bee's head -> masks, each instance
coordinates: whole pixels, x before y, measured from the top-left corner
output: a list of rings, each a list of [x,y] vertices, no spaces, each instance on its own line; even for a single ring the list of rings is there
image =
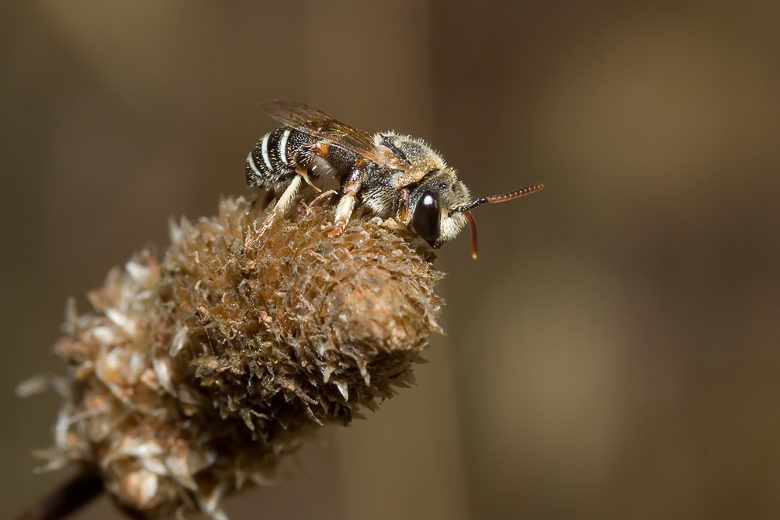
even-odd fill
[[[410,195],[411,224],[417,234],[435,248],[455,237],[468,222],[471,232],[472,258],[477,259],[478,249],[476,222],[470,212],[471,209],[484,203],[497,203],[516,198],[542,189],[543,185],[539,184],[530,186],[508,193],[481,198],[471,201],[468,188],[458,179],[454,170],[448,167],[437,172],[433,172],[417,185]]]
[[[466,224],[467,220],[463,213],[454,209],[469,204],[470,196],[468,188],[460,181],[452,168],[447,167],[430,173],[411,192],[409,202],[411,217],[410,223],[417,234],[435,248],[455,237]]]

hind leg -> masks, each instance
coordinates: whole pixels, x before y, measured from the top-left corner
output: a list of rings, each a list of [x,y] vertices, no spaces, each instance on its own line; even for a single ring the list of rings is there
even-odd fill
[[[267,216],[260,228],[252,235],[247,237],[245,243],[246,248],[251,246],[269,229],[278,215],[282,215],[290,205],[301,185],[302,176],[296,175],[285,190]]]

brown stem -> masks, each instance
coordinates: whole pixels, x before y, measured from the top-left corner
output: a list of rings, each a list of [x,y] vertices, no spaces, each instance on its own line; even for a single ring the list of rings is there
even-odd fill
[[[102,480],[95,472],[84,472],[79,474],[47,496],[24,513],[19,516],[14,520],[60,520],[101,494],[104,490]]]

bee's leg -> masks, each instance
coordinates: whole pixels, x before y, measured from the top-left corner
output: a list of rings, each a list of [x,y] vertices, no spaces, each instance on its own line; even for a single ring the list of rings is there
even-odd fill
[[[277,203],[266,218],[258,233],[261,236],[271,225],[276,216],[284,213],[289,206],[295,196],[301,185],[302,178],[296,175],[282,194],[277,201]]]
[[[293,159],[294,168],[297,174],[303,177],[306,183],[320,193],[323,191],[311,181],[310,176],[317,178],[332,178],[337,176],[338,172],[329,162],[330,154],[330,149],[329,144],[321,141],[315,141],[310,144],[302,147],[295,155]]]
[[[320,193],[323,191],[320,188],[313,184],[309,177],[308,173],[308,169],[298,166],[296,170],[297,175],[301,178],[310,186]]]
[[[327,198],[333,195],[335,195],[338,193],[334,190],[328,190],[315,198],[312,202],[308,204],[309,209],[310,208],[318,206]]]
[[[291,181],[270,212],[257,232],[247,238],[245,242],[245,247],[250,247],[270,228],[277,216],[284,213],[292,201],[301,185],[302,180],[301,176],[296,175]]]
[[[340,200],[336,212],[336,216],[334,222],[334,229],[327,236],[332,237],[339,235],[345,229],[355,205],[355,196],[351,194],[345,193]]]
[[[405,225],[408,225],[412,217],[409,206],[410,198],[410,190],[405,188],[400,191],[399,198],[400,205],[397,213],[396,220]]]
[[[344,194],[340,200],[336,210],[336,214],[334,224],[334,229],[327,235],[331,237],[339,235],[345,228],[350,218],[354,208],[357,194],[361,188],[367,172],[367,161],[360,159],[350,173],[344,186]]]
[[[309,209],[319,206],[325,199],[337,193],[335,190],[329,190],[324,192],[318,196],[308,204],[302,199],[296,209],[296,215],[294,221],[298,222]]]

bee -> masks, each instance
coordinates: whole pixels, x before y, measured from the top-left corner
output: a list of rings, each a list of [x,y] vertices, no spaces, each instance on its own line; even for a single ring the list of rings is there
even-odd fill
[[[458,178],[455,170],[447,165],[442,157],[421,140],[391,132],[382,132],[372,135],[349,126],[301,103],[282,101],[268,101],[258,105],[264,113],[285,126],[263,136],[248,156],[246,166],[246,183],[251,187],[283,192],[250,242],[254,242],[270,228],[276,218],[286,211],[305,182],[321,192],[312,179],[337,178],[340,183],[341,196],[337,205],[334,226],[329,235],[336,236],[344,230],[356,206],[360,204],[382,219],[393,218],[396,222],[411,228],[434,249],[455,237],[468,223],[471,231],[472,258],[478,257],[476,223],[469,210],[482,204],[504,202],[542,189],[544,185],[536,184],[506,193],[471,200],[469,189]]]

